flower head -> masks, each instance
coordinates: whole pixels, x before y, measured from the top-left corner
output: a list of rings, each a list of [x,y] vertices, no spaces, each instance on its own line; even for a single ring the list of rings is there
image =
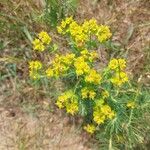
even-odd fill
[[[90,83],[99,84],[102,78],[100,74],[96,72],[97,71],[93,69],[91,70],[90,70],[89,74],[85,77],[85,81]]]
[[[48,45],[51,41],[51,37],[47,34],[49,33],[43,31],[39,33],[38,36],[41,41],[43,44],[47,44]]]
[[[83,127],[85,131],[86,131],[91,134],[93,134],[95,132],[96,128],[93,124],[87,124],[87,125]]]

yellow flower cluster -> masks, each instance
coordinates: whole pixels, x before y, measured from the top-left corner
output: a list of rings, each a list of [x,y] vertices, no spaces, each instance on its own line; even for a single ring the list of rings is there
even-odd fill
[[[112,34],[111,33],[109,27],[104,25],[98,25],[97,21],[94,19],[90,19],[89,21],[85,20],[81,25],[74,21],[72,17],[68,18],[67,18],[61,22],[61,25],[57,27],[58,33],[63,34],[69,34],[73,40],[74,40],[77,45],[82,46],[88,41],[92,39],[93,38],[94,40],[96,36],[98,40],[100,43],[104,42],[110,38]]]
[[[76,41],[74,42],[78,44],[76,45],[83,45],[88,39],[88,35],[85,33],[84,32],[82,26],[81,27],[78,23],[77,25],[77,21],[76,23],[75,21],[71,23],[69,27],[68,31],[73,39]]]
[[[99,28],[98,24],[97,23],[96,19],[93,18],[89,20],[90,21],[85,20],[82,25],[83,31],[87,34],[93,34],[97,33],[97,32]]]
[[[80,56],[81,57],[77,57],[75,60],[74,65],[76,69],[76,74],[79,75],[77,76],[82,75],[89,72],[90,71],[90,67],[86,61],[85,61],[84,57]]]
[[[109,97],[109,92],[106,90],[105,89],[102,93],[102,98],[105,99]]]
[[[136,105],[134,101],[130,101],[127,103],[127,107],[133,109],[137,106]]]
[[[114,77],[111,79],[111,82],[115,85],[121,86],[122,84],[128,81],[128,77],[126,73],[124,72],[120,72],[116,73]]]
[[[60,26],[57,26],[57,29],[58,33],[63,34],[67,33],[66,32],[66,29],[68,26],[69,25],[74,21],[72,17],[73,16],[69,17],[67,17],[64,21],[63,19]]]
[[[51,41],[51,37],[49,36],[47,32],[42,31],[42,33],[41,31],[38,35],[38,39],[37,37],[34,41],[33,39],[32,45],[33,43],[33,49],[39,51],[44,51],[45,50],[45,46],[50,44]]]
[[[59,55],[57,54],[54,59],[51,65],[46,71],[47,78],[48,77],[59,77],[61,75],[65,75],[70,68],[76,69],[75,70],[76,76],[85,75],[85,81],[90,83],[99,84],[101,79],[100,73],[99,75],[96,71],[96,70],[91,69],[89,63],[97,58],[97,53],[95,52],[88,52],[86,49],[81,51],[80,56],[76,57],[74,53],[63,55]]]
[[[94,99],[96,95],[96,94],[93,90],[89,90],[87,87],[85,89],[84,87],[81,91],[81,95],[83,99],[87,99],[88,98],[94,100]]]
[[[112,59],[109,63],[108,67],[110,68],[108,69],[114,70],[114,77],[111,78],[111,82],[115,85],[120,86],[126,82],[128,81],[128,77],[125,71],[124,71],[126,67],[126,61],[123,59]]]
[[[85,77],[85,81],[90,83],[99,84],[102,78],[100,74],[95,71],[97,70],[92,69],[88,72],[90,73]]]
[[[113,70],[118,70],[116,71],[121,70],[121,71],[124,70],[126,67],[126,61],[123,59],[113,59],[109,62],[109,66],[108,67]]]
[[[93,62],[96,58],[97,60],[98,56],[97,52],[94,51],[90,52],[86,49],[85,49],[81,51],[81,56],[85,59],[91,61],[89,62]]]
[[[75,58],[75,54],[71,53],[72,54],[60,55],[56,55],[55,58],[52,63],[51,67],[49,67],[46,71],[47,78],[48,77],[59,77],[61,75],[65,74],[69,68],[70,66],[73,62]]]
[[[99,27],[96,35],[97,35],[98,39],[101,43],[104,42],[112,36],[112,32],[111,34],[109,27],[104,25],[100,25]]]
[[[78,99],[76,95],[74,94],[72,90],[68,90],[70,91],[67,91],[60,96],[58,98],[56,104],[60,109],[65,108],[66,108],[67,113],[69,113],[73,115],[78,112],[78,108],[79,110],[78,105]]]
[[[96,128],[93,124],[87,124],[87,125],[83,127],[85,131],[86,131],[91,134],[93,134],[95,132]]]
[[[104,123],[105,120],[108,119],[112,119],[115,115],[115,113],[112,109],[111,111],[111,107],[109,105],[105,104],[103,104],[104,101],[100,99],[96,104],[94,108],[93,117],[93,119],[98,125]]]
[[[29,76],[34,79],[38,79],[40,76],[38,72],[42,67],[42,63],[39,61],[30,61],[29,64]]]

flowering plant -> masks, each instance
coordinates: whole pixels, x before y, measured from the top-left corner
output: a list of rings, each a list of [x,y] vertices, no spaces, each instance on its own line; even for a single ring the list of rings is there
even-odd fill
[[[65,54],[61,54],[57,53],[49,66],[44,65],[39,61],[33,61],[29,62],[29,74],[32,79],[40,79],[41,77],[45,77],[49,79],[62,79],[62,82],[66,82],[65,83],[64,91],[58,96],[56,100],[56,104],[58,108],[66,110],[67,113],[73,115],[81,115],[84,119],[83,127],[88,133],[92,134],[98,132],[102,129],[108,134],[111,141],[113,137],[119,141],[124,141],[127,137],[122,134],[126,131],[128,131],[131,123],[132,117],[138,108],[139,101],[138,97],[140,93],[139,89],[135,89],[131,84],[128,77],[126,70],[126,63],[125,59],[121,58],[116,58],[110,59],[109,63],[105,68],[101,68],[101,66],[97,65],[99,61],[99,57],[97,49],[101,45],[105,46],[105,45],[110,39],[112,35],[110,30],[108,26],[103,25],[99,25],[95,19],[86,20],[81,24],[77,23],[71,16],[62,21],[60,25],[57,28],[58,33],[65,37],[71,50]],[[33,49],[37,51],[43,52],[47,46],[52,44],[53,42],[50,36],[46,32],[42,31],[38,36],[38,38],[33,41]]]

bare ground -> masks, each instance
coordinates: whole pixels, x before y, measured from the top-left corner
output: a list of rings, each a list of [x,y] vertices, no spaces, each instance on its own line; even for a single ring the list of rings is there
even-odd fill
[[[63,118],[61,114],[54,114],[47,111],[41,110],[43,111],[38,111],[37,115],[29,114],[19,111],[21,110],[13,109],[4,109],[2,106],[0,109],[0,150],[38,150],[36,149],[42,150],[46,149],[47,150],[71,150],[69,149],[76,150],[89,150],[91,149],[84,145],[87,142],[85,136],[81,136],[81,129],[78,127],[72,124],[68,125],[68,118],[63,116]]]

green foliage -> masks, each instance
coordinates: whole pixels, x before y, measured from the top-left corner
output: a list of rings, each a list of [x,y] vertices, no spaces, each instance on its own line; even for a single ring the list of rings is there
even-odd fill
[[[129,149],[134,149],[138,143],[144,143],[145,131],[149,132],[149,128],[145,127],[141,124],[142,119],[146,117],[149,110],[149,92],[140,85],[129,80],[131,76],[127,76],[126,69],[126,62],[124,59],[116,58],[111,59],[105,68],[100,68],[101,66],[95,65],[98,63],[97,56],[97,48],[100,46],[106,47],[115,51],[119,51],[119,47],[113,43],[109,39],[112,35],[108,27],[103,25],[98,25],[95,19],[83,22],[83,24],[79,24],[70,17],[61,22],[60,26],[57,26],[58,32],[67,38],[68,46],[71,52],[65,54],[61,54],[57,51],[51,64],[48,66],[38,61],[32,61],[29,66],[30,70],[30,77],[35,80],[39,81],[45,78],[45,82],[58,80],[63,84],[63,88],[59,91],[63,93],[57,92],[54,98],[56,98],[56,104],[60,109],[64,109],[69,114],[82,116],[84,129],[91,134],[95,134],[96,138],[100,143],[100,148],[108,150],[120,149],[124,150]],[[41,41],[37,43],[33,42],[33,48],[39,52],[46,50],[46,45],[54,45],[52,40],[46,32],[41,32],[37,36]],[[44,38],[47,42],[46,44],[43,41]],[[39,40],[37,38],[33,41]],[[42,33],[42,37],[40,37],[41,33]],[[45,49],[42,49],[43,45]]]
[[[77,7],[78,0],[46,0],[46,5],[44,14],[44,18],[46,22],[47,23],[51,25],[52,27],[56,27],[59,21],[64,18],[67,17],[67,16],[72,14],[72,16],[75,12]]]

